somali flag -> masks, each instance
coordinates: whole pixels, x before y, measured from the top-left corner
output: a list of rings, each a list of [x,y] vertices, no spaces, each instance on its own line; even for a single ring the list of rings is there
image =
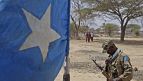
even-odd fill
[[[70,0],[0,0],[0,81],[54,81],[55,77],[56,77],[64,61],[65,56],[68,54],[69,48],[69,10],[69,6]]]

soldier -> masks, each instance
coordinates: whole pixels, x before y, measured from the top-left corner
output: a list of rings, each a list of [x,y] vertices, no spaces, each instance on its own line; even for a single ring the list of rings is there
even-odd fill
[[[102,71],[102,73],[107,79],[107,81],[131,81],[133,75],[133,71],[132,66],[130,62],[130,58],[126,55],[123,53],[123,51],[116,47],[116,45],[112,42],[114,41],[109,40],[111,41],[105,41],[107,42],[103,43],[102,47],[103,49],[103,53],[105,53],[109,54],[109,56],[107,60],[105,62],[106,65]]]

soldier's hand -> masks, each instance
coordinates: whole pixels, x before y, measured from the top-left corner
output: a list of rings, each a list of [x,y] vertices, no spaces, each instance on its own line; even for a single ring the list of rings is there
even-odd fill
[[[106,65],[110,64],[110,60],[108,59],[106,59],[105,62]]]
[[[107,79],[107,81],[113,81],[113,79]]]

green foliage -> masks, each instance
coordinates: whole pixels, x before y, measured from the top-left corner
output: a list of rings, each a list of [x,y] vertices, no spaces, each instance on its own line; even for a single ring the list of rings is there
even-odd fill
[[[75,38],[76,29],[74,23],[70,23],[70,36],[71,38]]]
[[[82,26],[79,28],[79,32],[82,33],[86,32],[89,28],[88,26]],[[76,32],[76,29],[74,24],[72,22],[70,25],[70,32],[72,33]]]
[[[106,23],[108,24],[105,24],[104,28],[105,26],[105,30],[117,31],[119,28],[119,26],[115,24],[110,23]]]
[[[103,0],[96,8],[96,10],[102,12],[106,12],[106,14],[111,15],[115,17],[120,19],[120,17],[125,18],[133,19],[138,17],[143,16],[143,9],[142,11],[143,5],[142,6],[143,2],[142,0]]]
[[[135,19],[139,17],[142,17],[143,15],[143,0],[93,0],[87,1],[89,0],[85,0],[83,1],[89,4],[93,1],[99,2],[98,3],[92,10],[94,12],[98,12],[99,14],[99,12],[107,16],[109,16],[118,20],[119,20],[119,21],[121,25],[121,41],[125,41],[124,40],[125,35],[126,27],[128,23],[131,19]]]
[[[114,31],[118,31],[119,29],[118,25],[110,23],[106,23],[108,24],[105,24],[105,26],[103,26],[106,33],[110,36],[112,36],[112,35]]]
[[[75,36],[77,32],[76,28],[75,27],[74,23],[71,23],[70,26],[70,34],[71,38],[75,38],[77,36]],[[84,33],[90,28],[87,26],[83,26],[79,28],[78,33]]]
[[[137,36],[141,35],[140,34],[140,32],[141,26],[137,24],[129,24],[128,26],[127,24],[127,29],[130,29],[131,31],[132,32]]]
[[[86,8],[84,8],[80,10],[81,18],[82,19],[87,19],[89,15],[93,14],[92,13],[92,9]]]
[[[82,32],[83,32],[88,28],[84,27],[88,24],[86,22],[88,19],[88,15],[91,14],[92,14],[92,13],[91,9],[85,8],[83,3],[82,5],[82,2],[79,0],[71,0],[72,4],[72,8],[74,9],[70,9],[74,11],[73,12],[71,15],[71,19],[74,25],[72,26],[71,27],[71,35],[72,33],[75,37],[75,39],[78,39],[79,37],[79,33]]]
[[[88,31],[89,29],[89,27],[87,26],[83,26],[81,27],[80,27],[79,31],[80,33],[84,33]]]
[[[97,28],[95,31],[98,33],[100,33],[101,29],[102,28]]]
[[[73,32],[76,30],[74,26],[74,23],[71,23],[70,26],[70,31],[74,31]]]

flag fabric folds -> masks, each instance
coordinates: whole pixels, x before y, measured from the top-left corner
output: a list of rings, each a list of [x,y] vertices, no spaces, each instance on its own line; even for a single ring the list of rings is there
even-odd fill
[[[56,77],[64,61],[65,56],[68,54],[69,48],[69,18],[70,0],[0,0],[0,81],[54,81],[55,77]]]

